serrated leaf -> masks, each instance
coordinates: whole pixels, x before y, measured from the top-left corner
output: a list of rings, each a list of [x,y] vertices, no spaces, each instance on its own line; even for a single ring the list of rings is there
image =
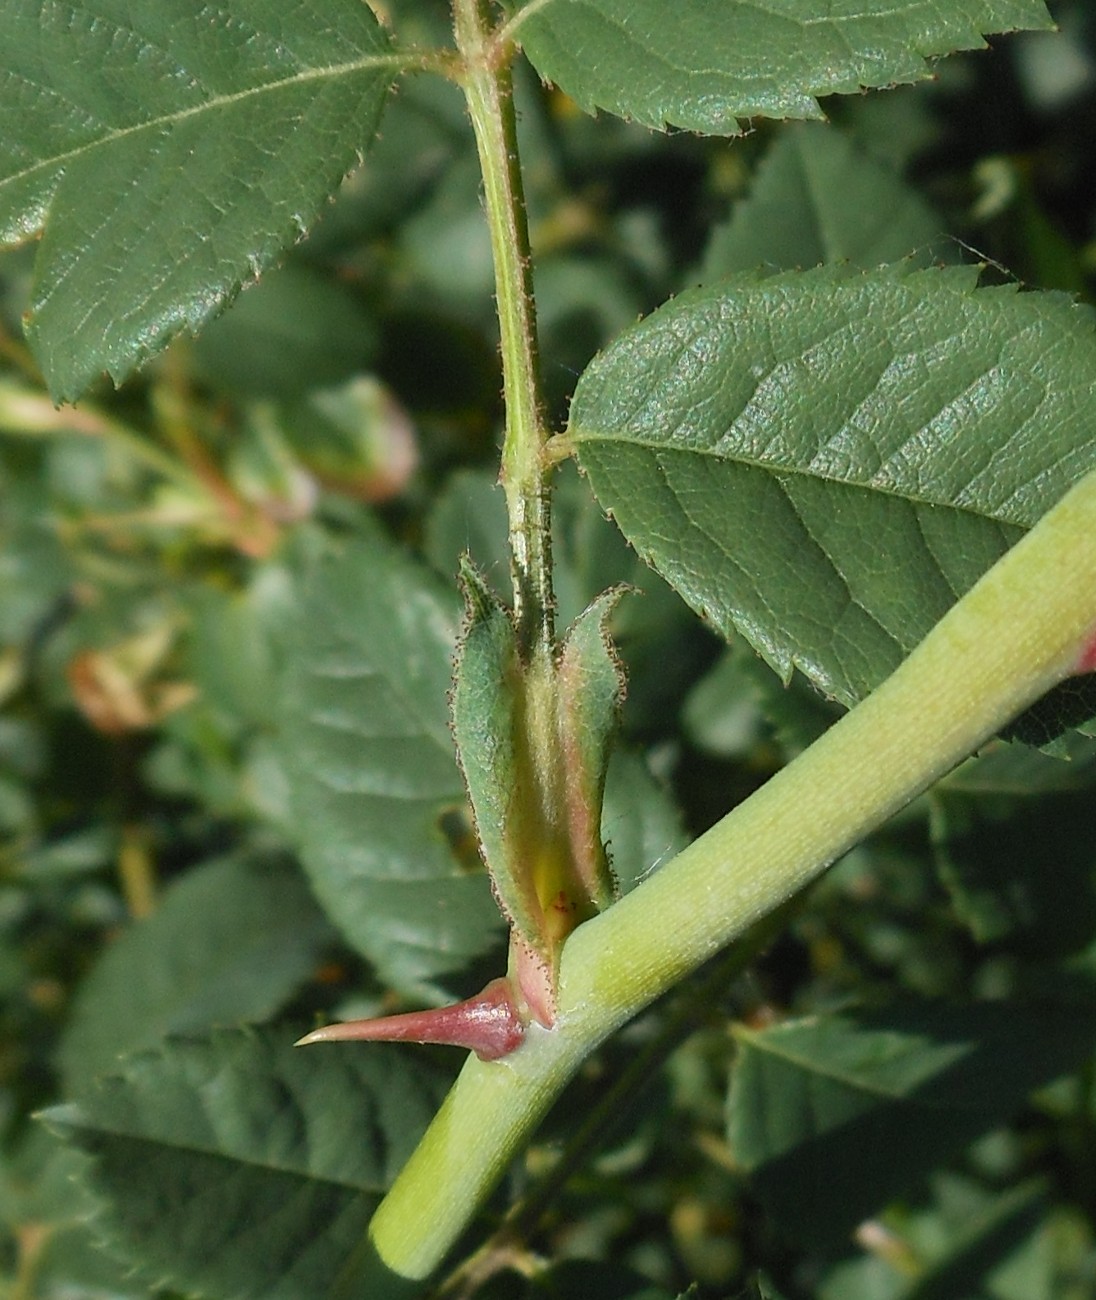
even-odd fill
[[[371,1214],[440,1103],[447,1080],[423,1056],[383,1044],[360,1051],[301,1052],[291,1047],[292,1032],[265,1030],[218,1034],[208,1041],[176,1041],[128,1060],[121,1075],[103,1080],[80,1104],[51,1109],[43,1118],[68,1141],[94,1156],[90,1188],[105,1204],[93,1227],[150,1282],[198,1294],[276,1300],[309,1300],[327,1294],[360,1243]]]
[[[324,947],[334,936],[296,868],[281,859],[224,858],[193,869],[171,886],[151,918],[135,923],[112,944],[83,983],[59,1051],[68,1095],[79,1094],[93,1077],[112,1068],[121,1054],[153,1045],[167,1036],[263,1019],[275,1012],[316,968]]]
[[[928,1003],[873,1011],[841,1013],[786,1023],[764,1031],[736,1030],[740,1050],[729,1098],[729,1137],[737,1160],[749,1171],[758,1194],[787,1233],[812,1246],[833,1247],[863,1219],[876,1212],[978,1136],[1012,1117],[1032,1090],[1077,1067],[1090,1054],[1092,1020],[1076,1009],[983,1003],[960,1007]]]
[[[822,116],[815,97],[913,81],[932,75],[926,60],[958,50],[981,47],[985,33],[1022,28],[1047,28],[1051,24],[1042,0],[969,0],[943,5],[926,0],[772,0],[762,6],[750,0],[679,0],[671,7],[661,0],[510,0],[511,28],[541,76],[554,82],[590,113],[599,107],[657,128],[667,124],[707,133],[736,134],[739,119],[757,116],[810,118]]]
[[[731,280],[681,296],[617,339],[584,373],[572,404],[570,435],[597,497],[639,552],[723,635],[738,630],[785,680],[795,666],[827,694],[851,704],[889,674],[963,592],[1096,461],[1091,405],[1096,369],[1091,313],[1057,294],[1020,294],[1012,288],[977,289],[969,269],[911,271],[900,265],[865,274],[839,268]]]
[[[956,261],[956,246],[943,239],[944,221],[894,171],[862,152],[837,129],[812,122],[786,127],[762,161],[748,198],[737,204],[729,221],[712,230],[700,273],[703,282],[763,265],[784,271],[843,261],[867,269],[908,257],[923,267],[942,260]]]
[[[451,845],[446,818],[463,815],[467,802],[450,735],[447,705],[459,613],[457,594],[378,536],[360,541],[318,570],[302,602],[299,635],[290,650],[284,745],[304,864],[322,906],[351,943],[374,963],[382,979],[407,994],[434,1000],[447,996],[436,981],[462,969],[501,939],[501,922],[479,861],[462,861]]]
[[[27,330],[56,398],[74,399],[104,370],[117,382],[176,333],[202,325],[303,232],[372,140],[388,88],[401,63],[369,7],[354,0],[307,0],[288,7],[273,0],[238,0],[217,9],[184,0],[97,0],[93,3],[2,0],[0,18],[4,39],[0,102],[5,128],[0,144],[0,245],[41,233]]]

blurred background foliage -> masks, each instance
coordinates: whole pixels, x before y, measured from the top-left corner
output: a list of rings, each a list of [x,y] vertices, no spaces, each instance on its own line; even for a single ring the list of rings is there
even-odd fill
[[[20,335],[32,246],[0,257],[0,1198],[2,1293],[15,1299],[147,1295],[122,1264],[94,1248],[78,1152],[58,1145],[29,1116],[109,1069],[119,1053],[217,1025],[342,1015],[402,1004],[311,892],[301,871],[280,730],[283,673],[310,573],[320,558],[383,533],[451,588],[458,553],[468,548],[499,585],[506,581],[505,520],[495,481],[501,412],[489,249],[463,102],[452,86],[421,76],[390,101],[378,146],[303,243],[199,338],[175,344],[118,393],[105,385],[72,408],[54,409]],[[512,1195],[534,1182],[570,1140],[590,1157],[532,1226],[529,1254],[480,1288],[483,1297],[676,1294],[695,1280],[700,1296],[838,1300],[1083,1300],[1096,1292],[1096,1081],[1090,1047],[1096,1000],[1096,750],[1074,736],[1070,762],[1002,741],[834,868],[759,959],[731,979],[689,987],[641,1019],[591,1062],[508,1183]],[[1058,35],[1026,35],[942,64],[936,82],[828,104],[829,126],[764,124],[737,141],[708,140],[583,117],[567,99],[522,75],[518,87],[546,390],[556,427],[581,368],[612,334],[682,288],[742,266],[915,258],[985,261],[988,274],[1092,299],[1096,284],[1096,9],[1061,0]],[[630,673],[624,744],[660,808],[638,853],[650,867],[723,814],[832,722],[837,710],[798,680],[785,689],[744,645],[721,646],[653,574],[643,573],[573,473],[561,473],[556,515],[559,598],[564,619],[612,581],[643,590],[621,604],[614,629]],[[900,1105],[857,1148],[904,1166],[902,1185],[861,1163],[817,1186],[803,1172],[840,1166],[841,1152],[789,1167],[750,1137],[767,1089],[831,1087],[810,1062],[845,1060],[853,1088],[859,1067],[841,1045],[882,1033],[929,1037],[924,1006],[1049,998],[1058,1011],[1008,1022],[1006,1053],[1034,1059],[1017,1091],[996,1096],[992,1052],[970,1086],[981,1102],[953,1132],[930,1104],[918,1120]],[[436,982],[435,995],[469,992],[502,965],[502,930],[489,925],[478,957]],[[400,31],[445,40],[446,5],[400,0]],[[477,871],[460,807],[445,828],[451,851]],[[578,1125],[607,1093],[614,1101],[594,1151]],[[623,842],[635,810],[610,802],[609,837]],[[890,1151],[902,1131],[924,1158]]]

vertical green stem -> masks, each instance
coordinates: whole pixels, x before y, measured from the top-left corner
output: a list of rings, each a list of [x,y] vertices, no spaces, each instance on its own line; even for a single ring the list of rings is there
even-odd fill
[[[502,457],[502,479],[508,506],[516,620],[522,652],[528,657],[536,648],[549,649],[554,639],[550,544],[550,511],[542,454],[546,436],[540,402],[535,316],[527,224],[517,144],[510,64],[514,47],[500,44],[492,30],[485,0],[453,0],[455,34],[464,69],[461,79],[477,143],[494,262],[507,426]]]

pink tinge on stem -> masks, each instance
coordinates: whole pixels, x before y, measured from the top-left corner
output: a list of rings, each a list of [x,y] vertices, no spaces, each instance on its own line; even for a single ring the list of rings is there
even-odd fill
[[[491,982],[476,996],[451,1006],[378,1018],[333,1024],[314,1031],[298,1040],[297,1046],[330,1041],[406,1041],[458,1046],[473,1051],[484,1061],[497,1060],[515,1050],[523,1039],[525,1026],[516,1008],[509,983],[504,977]]]

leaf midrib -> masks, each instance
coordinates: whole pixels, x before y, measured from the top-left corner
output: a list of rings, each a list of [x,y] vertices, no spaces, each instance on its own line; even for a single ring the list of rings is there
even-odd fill
[[[1001,525],[1029,530],[1032,525],[1028,520],[995,513],[989,510],[948,500],[937,500],[869,482],[856,481],[817,471],[800,465],[779,463],[744,454],[728,455],[710,447],[691,445],[673,445],[651,436],[626,435],[580,426],[566,435],[576,447],[583,442],[630,445],[656,454],[662,452],[708,457],[730,467],[738,466],[760,470],[774,477],[794,477],[892,498],[911,505],[950,510]]]
[[[323,68],[313,68],[229,94],[222,94],[174,112],[162,114],[133,125],[114,130],[94,140],[38,161],[31,166],[0,178],[0,194],[9,186],[17,184],[43,172],[49,172],[100,149],[108,148],[127,138],[177,124],[208,112],[220,111],[236,103],[311,82],[350,77],[362,72],[391,68],[395,74],[422,63],[422,54],[394,51],[387,54],[370,56]]]

